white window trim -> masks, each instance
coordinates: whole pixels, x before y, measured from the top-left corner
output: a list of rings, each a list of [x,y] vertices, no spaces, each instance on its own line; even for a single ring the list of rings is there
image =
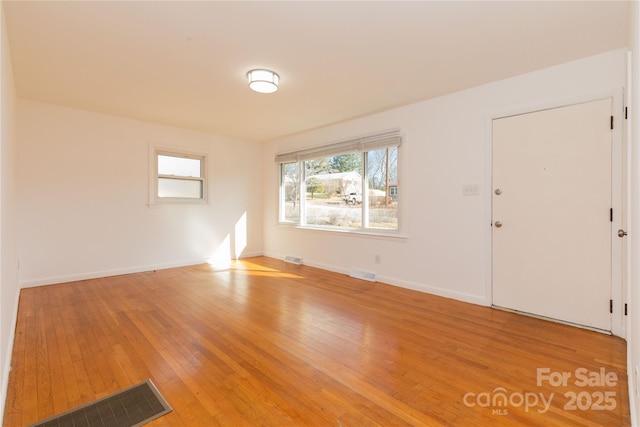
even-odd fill
[[[406,201],[404,197],[398,196],[399,203],[398,208],[398,229],[385,229],[368,227],[368,184],[367,179],[363,179],[362,227],[358,228],[341,227],[324,225],[322,226],[306,224],[305,202],[300,205],[300,219],[297,223],[285,221],[282,212],[282,165],[286,163],[299,163],[300,189],[301,195],[306,193],[305,185],[306,181],[304,174],[306,170],[301,166],[305,161],[325,156],[344,154],[352,152],[358,152],[363,153],[383,148],[398,147],[398,164],[399,168],[398,183],[402,181],[402,177],[405,173],[405,167],[401,148],[403,139],[399,128],[349,139],[334,143],[301,150],[276,154],[275,161],[278,167],[278,200],[277,225],[288,228],[317,231],[332,232],[377,237],[406,239],[406,219],[404,215]],[[366,168],[366,162],[363,160],[363,168]]]
[[[180,148],[159,146],[151,144],[149,146],[149,170],[148,207],[163,205],[174,204],[208,204],[208,170],[207,166],[208,160],[208,154],[203,152]],[[158,155],[164,155],[197,159],[201,160],[201,178],[192,178],[189,180],[200,180],[202,183],[202,198],[178,198],[158,197],[158,179],[164,177],[182,179],[179,177],[171,176],[169,177],[158,174],[158,164],[157,159]]]
[[[339,142],[301,150],[277,154],[275,158],[276,163],[288,163],[314,159],[328,156],[332,156],[354,152],[373,151],[378,149],[397,146],[401,146],[401,138],[399,130],[396,129],[349,139]]]
[[[406,231],[385,229],[367,228],[349,228],[333,226],[326,226],[304,225],[287,222],[280,222],[275,225],[284,229],[297,229],[295,230],[323,233],[328,233],[348,235],[355,235],[363,237],[376,238],[394,240],[407,240],[409,237]]]

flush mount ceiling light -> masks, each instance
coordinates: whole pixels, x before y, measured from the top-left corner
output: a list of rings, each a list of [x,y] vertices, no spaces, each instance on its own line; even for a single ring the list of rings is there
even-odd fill
[[[264,69],[253,69],[248,72],[247,76],[250,88],[255,91],[261,93],[272,93],[278,90],[279,76],[278,74],[272,71]]]

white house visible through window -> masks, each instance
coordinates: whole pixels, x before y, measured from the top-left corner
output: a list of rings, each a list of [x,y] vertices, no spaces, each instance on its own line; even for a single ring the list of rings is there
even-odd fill
[[[400,144],[399,132],[394,131],[300,151],[280,154],[276,156],[276,161],[280,166],[279,223],[317,228],[362,230],[388,230],[399,231],[398,196],[398,155]]]
[[[156,173],[155,198],[160,201],[190,201],[205,200],[206,189],[205,170],[205,156],[173,152],[155,151],[155,169]]]

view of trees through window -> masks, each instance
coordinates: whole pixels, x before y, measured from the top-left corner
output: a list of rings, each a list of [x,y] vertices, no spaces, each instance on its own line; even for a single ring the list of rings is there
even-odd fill
[[[281,221],[305,225],[353,228],[357,229],[368,228],[398,230],[398,146],[363,152],[355,152],[311,159],[300,162],[282,163],[281,168],[281,194],[280,198],[281,214]]]

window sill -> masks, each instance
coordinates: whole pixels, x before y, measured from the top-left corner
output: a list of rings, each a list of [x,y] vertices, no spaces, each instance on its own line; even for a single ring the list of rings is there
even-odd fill
[[[307,225],[303,226],[298,224],[284,223],[281,222],[276,224],[277,227],[284,229],[290,229],[308,231],[312,232],[331,233],[345,235],[352,235],[364,237],[381,238],[395,240],[404,240],[409,239],[407,235],[399,231],[395,230],[360,229],[352,229],[323,227],[319,227]]]
[[[154,200],[147,203],[147,207],[151,208],[163,206],[168,206],[191,205],[208,205],[208,201],[200,199],[167,199],[165,200]]]

